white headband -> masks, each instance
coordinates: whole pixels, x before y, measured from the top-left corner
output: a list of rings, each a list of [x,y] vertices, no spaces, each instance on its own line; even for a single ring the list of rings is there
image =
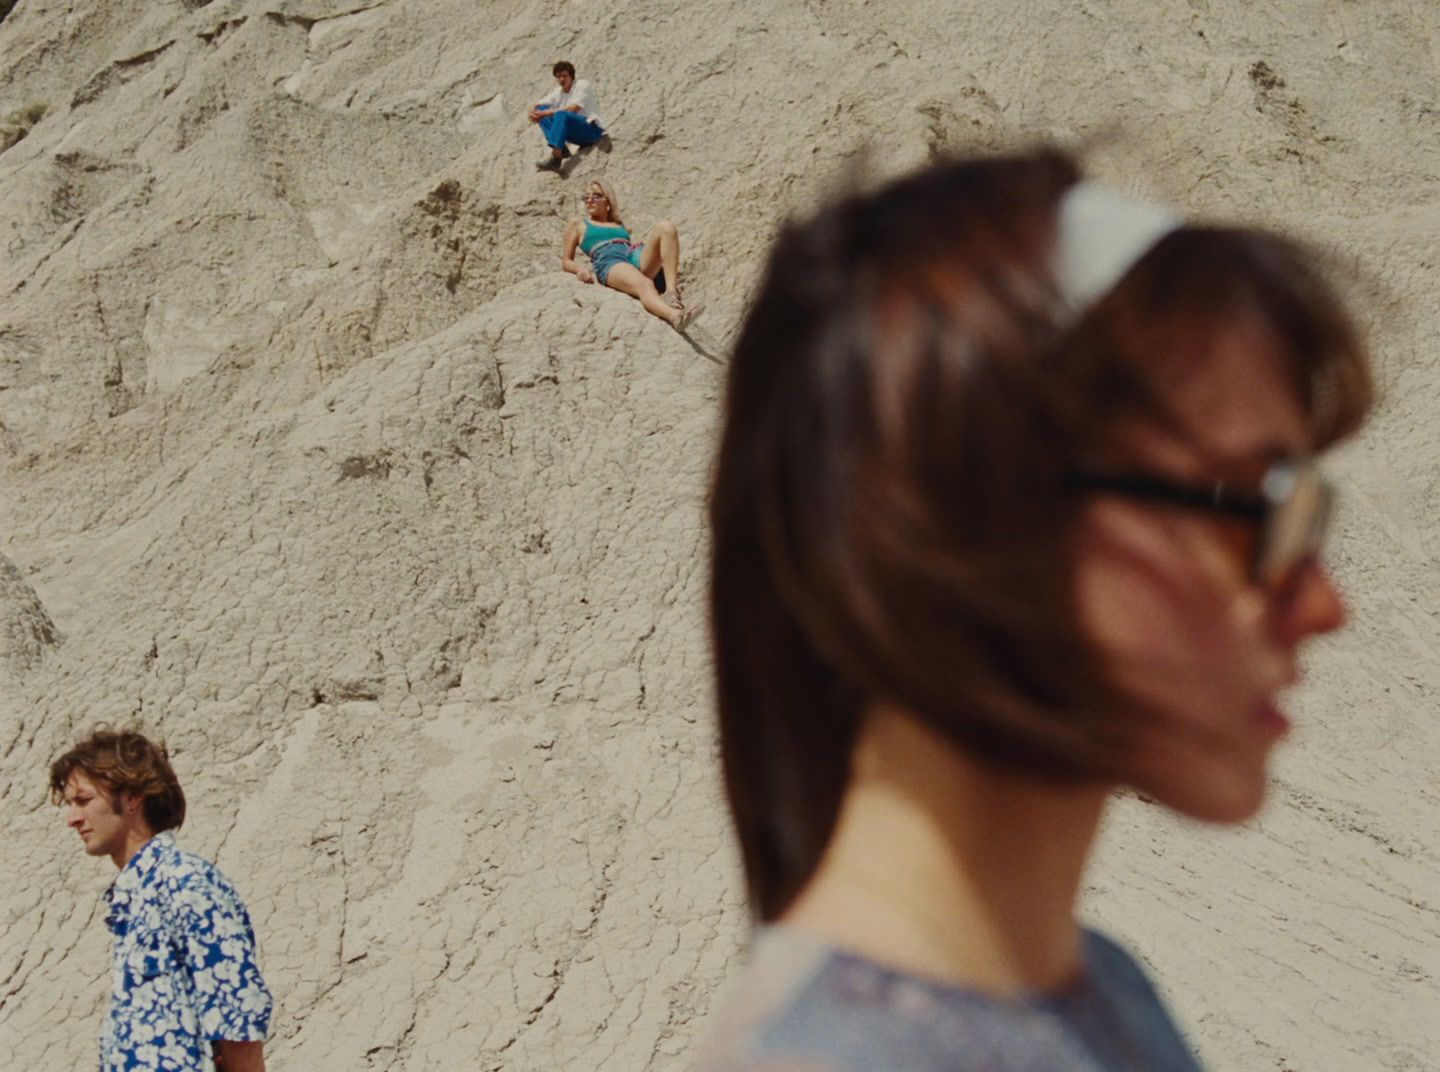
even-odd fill
[[[1059,292],[1076,317],[1104,296],[1155,243],[1182,224],[1180,218],[1166,208],[1133,199],[1106,186],[1083,181],[1068,189],[1059,207],[1055,273]]]

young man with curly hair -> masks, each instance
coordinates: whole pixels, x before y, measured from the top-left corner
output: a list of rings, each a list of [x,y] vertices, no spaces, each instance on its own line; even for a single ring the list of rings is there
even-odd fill
[[[568,143],[583,147],[597,143],[606,136],[605,124],[599,113],[594,90],[589,80],[576,78],[575,66],[564,59],[554,64],[552,71],[557,83],[547,95],[530,107],[527,114],[530,121],[539,124],[550,151],[536,165],[541,170],[559,171],[564,160],[571,156]]]
[[[102,726],[57,759],[50,768],[50,792],[91,856],[108,856],[121,872],[106,892],[106,923],[113,935],[111,1008],[101,1033],[101,1072],[140,1070],[199,1072],[264,1072],[263,1042],[267,1036],[273,1001],[257,966],[255,937],[248,912],[231,883],[212,863],[177,847],[171,831],[180,827],[186,815],[186,800],[164,746],[134,731],[113,731]]]

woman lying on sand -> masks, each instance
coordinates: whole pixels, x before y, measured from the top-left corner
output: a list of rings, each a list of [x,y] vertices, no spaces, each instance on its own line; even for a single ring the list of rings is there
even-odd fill
[[[1026,156],[949,163],[832,206],[781,234],[730,366],[727,409],[712,499],[711,605],[724,773],[758,929],[747,971],[700,1067],[706,1071],[1193,1070],[1198,1067],[1142,968],[1118,943],[1076,921],[1077,891],[1107,799],[1128,786],[1182,817],[1240,824],[1262,805],[1270,754],[1290,725],[1278,706],[1305,642],[1342,624],[1344,606],[1319,560],[1329,494],[1314,458],[1359,425],[1371,399],[1366,359],[1353,327],[1307,252],[1266,231],[1195,226],[1083,180],[1068,157],[1045,150]]]
[[[618,199],[607,183],[592,179],[583,196],[586,217],[573,217],[564,231],[562,262],[564,270],[574,274],[584,283],[598,282],[639,299],[646,310],[682,332],[702,312],[702,305],[685,306],[679,288],[679,237],[675,225],[669,220],[659,221],[643,243],[633,243],[621,218]],[[575,259],[577,247],[589,257],[592,268],[587,268]],[[673,301],[668,303],[662,296],[668,283]]]

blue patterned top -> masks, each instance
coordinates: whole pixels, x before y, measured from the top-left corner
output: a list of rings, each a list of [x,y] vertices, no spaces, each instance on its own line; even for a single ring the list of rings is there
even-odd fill
[[[257,967],[255,939],[249,915],[233,886],[213,864],[177,847],[169,832],[155,835],[133,856],[104,895],[108,910],[106,924],[113,933],[111,1009],[101,1034],[101,1072],[148,1070],[159,1072],[214,1072],[210,1040],[263,1041],[267,1036],[273,1001]]]
[[[1085,976],[1068,990],[1012,1001],[902,973],[783,926],[762,928],[730,1008],[718,1016],[698,1065],[700,1072],[1125,1072],[1201,1072],[1143,969],[1118,944],[1093,931],[1085,932]]]

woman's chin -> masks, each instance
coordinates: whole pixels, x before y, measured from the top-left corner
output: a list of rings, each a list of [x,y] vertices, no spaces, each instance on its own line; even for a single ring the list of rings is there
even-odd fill
[[[1257,774],[1218,775],[1207,779],[1187,778],[1181,783],[1136,786],[1144,795],[1185,818],[1216,825],[1238,825],[1253,819],[1263,807],[1267,796],[1268,779],[1263,770]]]

